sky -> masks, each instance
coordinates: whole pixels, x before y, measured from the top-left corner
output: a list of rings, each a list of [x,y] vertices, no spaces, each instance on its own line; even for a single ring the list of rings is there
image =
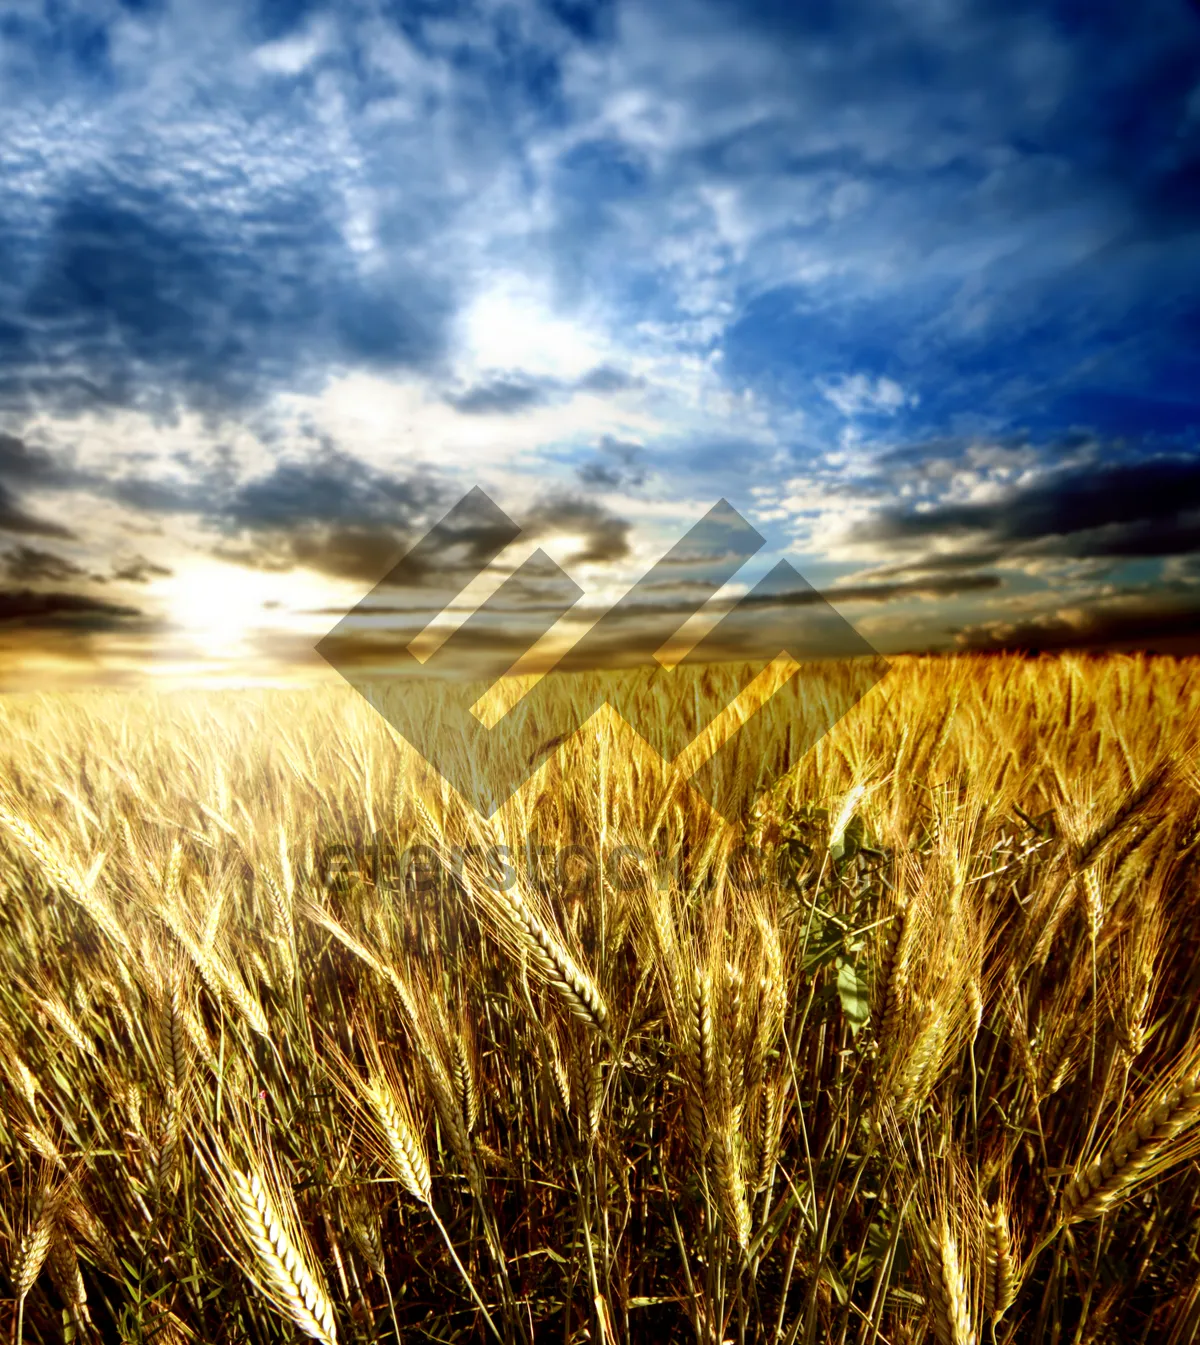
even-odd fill
[[[1191,0],[1034,4],[1013,0],[478,0],[299,1],[0,0],[0,689],[300,682],[333,676],[313,646],[476,486],[514,524],[474,585],[476,603],[517,572],[569,594],[551,613],[564,651],[722,499],[764,539],[736,576],[692,585],[713,618],[786,560],[878,651],[1193,647],[1200,619],[1200,7]]]

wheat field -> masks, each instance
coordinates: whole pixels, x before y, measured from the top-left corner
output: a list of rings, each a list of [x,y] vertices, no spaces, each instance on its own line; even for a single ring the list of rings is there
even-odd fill
[[[786,687],[758,718],[784,727],[772,753],[748,729],[731,740],[723,764],[745,802],[717,814],[608,714],[595,717],[488,821],[463,804],[354,691],[41,695],[0,699],[0,1326],[13,1340],[228,1341],[782,1342],[1195,1341],[1200,1325],[1200,664],[1163,657],[902,659],[807,753],[788,732],[807,710]],[[683,715],[685,692],[656,689],[656,714]]]

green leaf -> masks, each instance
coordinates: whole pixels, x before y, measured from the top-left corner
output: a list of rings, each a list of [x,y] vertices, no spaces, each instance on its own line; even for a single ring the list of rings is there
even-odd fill
[[[823,920],[818,912],[814,917],[803,960],[803,970],[810,972],[833,961],[843,948],[843,931],[831,922]]]
[[[849,1023],[852,1035],[856,1036],[867,1023],[870,1015],[870,1006],[868,982],[852,962],[840,959],[837,986],[843,1011]]]
[[[830,1263],[826,1262],[822,1267],[819,1273],[819,1278],[828,1284],[836,1296],[840,1305],[845,1306],[848,1300],[848,1293],[845,1285],[837,1271]]]

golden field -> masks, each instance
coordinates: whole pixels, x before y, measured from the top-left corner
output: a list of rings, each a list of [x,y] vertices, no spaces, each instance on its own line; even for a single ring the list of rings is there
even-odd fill
[[[0,1323],[13,1340],[627,1342],[1194,1341],[1200,1326],[1200,664],[1163,657],[903,659],[808,753],[795,729],[815,704],[789,684],[722,753],[729,805],[718,816],[610,716],[598,715],[488,821],[463,804],[353,691],[12,696],[0,701]],[[643,714],[686,718],[695,686],[667,678],[640,702]],[[716,691],[736,670],[707,669],[705,694]]]

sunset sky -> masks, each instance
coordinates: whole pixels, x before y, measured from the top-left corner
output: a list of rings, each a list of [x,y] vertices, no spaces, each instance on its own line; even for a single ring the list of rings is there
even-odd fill
[[[722,498],[767,539],[722,596],[747,590],[784,557],[883,653],[933,648],[1187,647],[1200,623],[1200,10],[1185,0],[1114,4],[875,0],[516,0],[233,4],[218,0],[0,0],[0,689],[287,682],[333,676],[312,646],[477,484],[521,529],[492,565],[496,580],[541,548],[581,590],[574,619],[582,631]]]

